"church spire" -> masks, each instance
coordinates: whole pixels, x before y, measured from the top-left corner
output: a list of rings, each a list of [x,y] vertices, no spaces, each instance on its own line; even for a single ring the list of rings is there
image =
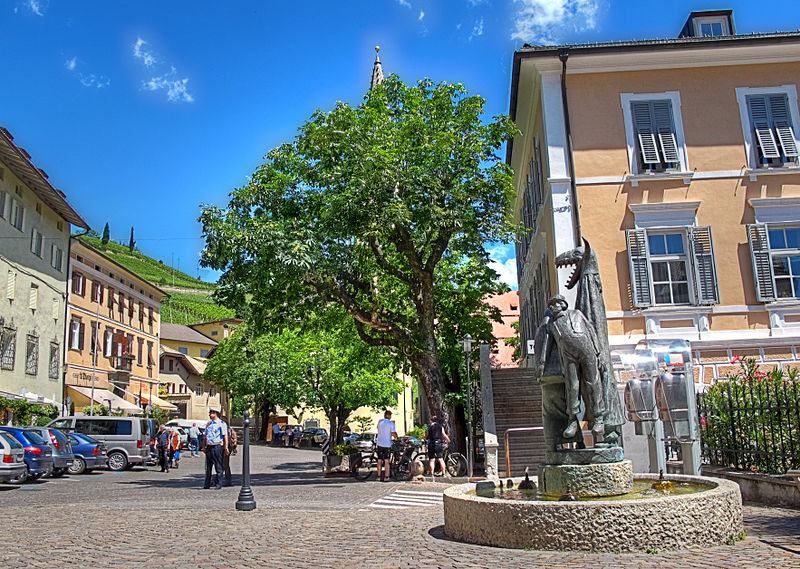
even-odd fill
[[[378,85],[383,82],[384,77],[381,62],[378,53],[381,47],[375,46],[376,56],[373,68],[370,90],[374,89]]]

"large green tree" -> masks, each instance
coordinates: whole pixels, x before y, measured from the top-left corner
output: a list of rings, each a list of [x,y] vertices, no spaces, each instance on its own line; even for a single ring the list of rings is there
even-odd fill
[[[258,429],[257,439],[265,439],[268,420],[277,407],[292,409],[300,400],[300,387],[290,361],[291,355],[294,348],[294,336],[286,332],[255,334],[248,327],[241,327],[236,333],[220,342],[204,373],[204,377],[226,391],[246,408],[254,408]]]
[[[406,361],[424,389],[430,407],[453,425],[453,409],[445,396],[448,391],[440,360],[440,326],[460,333],[464,326],[440,320],[440,314],[450,295],[462,303],[449,313],[483,318],[480,297],[499,288],[483,244],[511,239],[514,229],[508,217],[513,191],[510,169],[497,157],[498,148],[517,131],[507,116],[483,122],[484,99],[469,95],[462,86],[424,80],[410,87],[391,75],[356,107],[339,102],[331,112],[315,112],[292,143],[273,149],[247,185],[234,191],[226,209],[206,205],[200,217],[206,240],[202,264],[223,271],[217,295],[220,300],[236,306],[248,303],[255,322],[290,320],[334,302],[350,315],[360,337],[369,345],[390,347]]]

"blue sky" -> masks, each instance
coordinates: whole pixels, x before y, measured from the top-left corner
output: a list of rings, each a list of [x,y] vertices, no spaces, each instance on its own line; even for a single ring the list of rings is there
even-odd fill
[[[132,226],[140,250],[203,279],[215,280],[216,275],[199,267],[198,256],[203,244],[197,219],[202,203],[226,204],[229,191],[244,184],[268,150],[289,139],[316,108],[329,109],[338,99],[357,105],[368,88],[375,46],[380,44],[385,73],[396,73],[408,83],[428,76],[436,81],[460,82],[487,100],[488,116],[508,112],[512,52],[524,43],[558,43],[675,37],[691,10],[733,7],[738,33],[798,29],[797,0],[774,0],[767,11],[759,3],[736,0],[709,6],[698,1],[596,0],[388,0],[321,2],[162,0],[57,2],[53,0],[0,0],[0,18],[5,24],[0,39],[0,75],[0,121],[98,233],[108,220],[113,238],[126,243]],[[516,285],[513,246],[492,246],[494,265],[506,282]]]

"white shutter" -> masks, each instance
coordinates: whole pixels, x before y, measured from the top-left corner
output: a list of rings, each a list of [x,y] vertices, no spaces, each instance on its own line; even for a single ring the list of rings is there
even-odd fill
[[[658,100],[653,102],[653,112],[654,118],[664,162],[669,163],[679,163],[680,161],[674,127],[671,105],[670,100]]]
[[[53,319],[58,320],[60,309],[59,311],[60,306],[59,302],[57,298],[54,298],[52,302],[51,315]]]
[[[756,135],[757,140],[761,153],[764,158],[780,158],[780,154],[771,128],[767,107],[767,101],[766,96],[749,96],[747,100],[750,113],[751,122]]]
[[[790,113],[788,107],[788,100],[786,95],[781,94],[779,95],[772,95],[768,97],[769,105],[769,109],[772,121],[778,141],[785,157],[792,158],[799,156],[796,138],[793,131]]]
[[[7,286],[7,299],[12,300],[15,298],[16,280],[16,273],[11,270],[8,271]]]
[[[38,304],[38,286],[32,284],[30,288],[29,295],[29,308],[36,311]]]
[[[757,300],[761,302],[771,302],[776,300],[774,280],[768,237],[767,224],[748,224],[747,229],[754,274],[754,281]]]
[[[688,233],[693,259],[693,265],[695,281],[695,288],[696,304],[703,305],[719,304],[720,300],[717,275],[715,265],[711,228],[707,226],[690,227]]]
[[[639,142],[642,159],[645,164],[659,164],[661,161],[658,153],[655,128],[651,116],[651,108],[649,102],[632,102],[632,113],[634,126]]]
[[[648,252],[646,231],[641,229],[626,230],[626,235],[628,246],[630,273],[631,294],[633,307],[647,307],[652,305],[650,266]]]

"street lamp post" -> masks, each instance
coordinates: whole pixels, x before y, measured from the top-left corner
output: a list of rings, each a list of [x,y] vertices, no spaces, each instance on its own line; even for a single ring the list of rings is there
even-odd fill
[[[107,411],[108,415],[111,415],[112,407],[112,403],[111,399],[104,399],[104,401],[108,403],[108,409]]]
[[[473,473],[473,462],[474,458],[473,445],[472,410],[472,393],[470,375],[470,354],[472,347],[472,338],[470,334],[465,334],[463,341],[463,349],[465,354],[466,374],[467,400],[467,451],[468,477],[472,479]]]
[[[248,410],[244,410],[244,440],[242,450],[242,484],[237,501],[235,505],[236,509],[242,511],[251,511],[256,509],[256,504],[252,490],[250,486],[250,457],[249,453],[250,439],[250,414]]]

